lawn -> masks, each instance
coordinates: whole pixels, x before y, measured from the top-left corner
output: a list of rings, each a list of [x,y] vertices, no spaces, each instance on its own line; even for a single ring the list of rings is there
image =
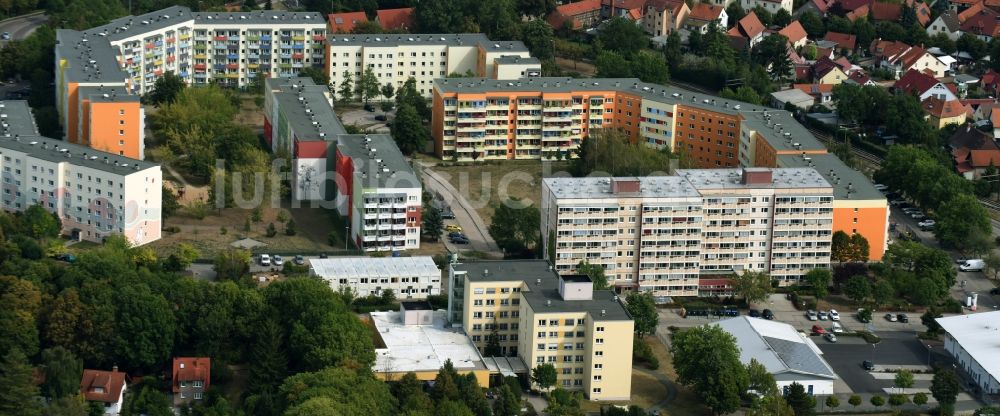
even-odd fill
[[[432,169],[445,176],[454,187],[460,191],[469,201],[486,223],[490,223],[495,210],[494,205],[509,197],[530,201],[535,207],[541,203],[541,180],[546,171],[553,172],[566,171],[570,162],[547,162],[552,168],[544,168],[543,163],[537,160],[508,160],[473,164],[465,164],[445,162],[440,163]]]
[[[678,384],[676,397],[671,401],[661,408],[661,414],[666,415],[710,415],[711,411],[703,405],[695,393],[686,387]],[[666,376],[671,380],[677,381],[677,375],[672,365],[672,356],[669,351],[660,341],[656,336],[648,336],[643,339],[652,349],[654,355],[659,360],[660,366],[656,371]],[[633,398],[635,395],[636,386],[633,383]]]

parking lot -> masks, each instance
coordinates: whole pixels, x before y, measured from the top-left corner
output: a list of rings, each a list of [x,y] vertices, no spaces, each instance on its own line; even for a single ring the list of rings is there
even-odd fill
[[[928,362],[928,348],[912,332],[884,332],[877,334],[882,338],[878,344],[867,344],[861,338],[851,337],[841,337],[837,343],[829,343],[814,337],[814,341],[823,353],[824,357],[838,375],[854,393],[881,393],[886,388],[893,387],[893,376],[886,375],[877,379],[862,367],[862,361],[871,360],[877,371],[887,368],[899,368],[900,366],[913,370],[925,369]],[[921,383],[916,383],[914,387],[921,387]]]

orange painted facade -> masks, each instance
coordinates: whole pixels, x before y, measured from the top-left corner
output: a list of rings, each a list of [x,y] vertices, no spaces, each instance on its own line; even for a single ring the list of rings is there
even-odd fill
[[[873,261],[880,261],[885,253],[887,237],[886,225],[888,221],[888,207],[861,207],[841,206],[849,204],[854,201],[838,200],[833,211],[833,232],[842,231],[850,235],[856,233],[861,234],[870,244],[869,259]],[[872,201],[856,201],[860,206]]]
[[[78,129],[80,109],[79,108],[80,103],[79,96],[79,84],[71,82],[67,84],[66,104],[67,108],[65,118],[67,123],[63,127],[68,141],[72,143],[79,143],[79,133]]]
[[[85,144],[95,149],[137,159],[142,159],[142,110],[139,101],[131,102],[91,102],[84,126],[84,135],[81,139],[81,144]]]
[[[674,129],[675,145],[687,150],[689,156],[696,160],[699,166],[703,168],[734,167],[738,166],[740,119],[734,115],[699,109],[679,104],[676,109],[675,130]]]
[[[768,142],[755,132],[753,141],[754,145],[754,166],[763,167],[777,167],[777,152]]]

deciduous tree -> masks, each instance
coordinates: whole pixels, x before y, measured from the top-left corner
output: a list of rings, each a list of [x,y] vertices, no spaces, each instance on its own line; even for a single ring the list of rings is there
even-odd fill
[[[658,322],[658,315],[652,293],[648,292],[631,292],[626,299],[626,303],[625,307],[633,319],[635,332],[641,338],[646,335],[651,335],[655,333]]]
[[[531,373],[531,380],[543,390],[547,390],[555,385],[557,380],[557,372],[554,366],[548,363],[544,363],[536,366]]]
[[[857,275],[850,278],[844,286],[844,293],[857,304],[863,303],[872,293],[872,289],[869,278],[866,276]]]
[[[187,85],[182,78],[170,71],[168,71],[155,80],[152,90],[143,96],[144,101],[156,106],[173,103],[179,94]]]
[[[403,102],[398,105],[395,119],[391,127],[391,132],[400,150],[405,154],[411,154],[423,150],[424,146],[429,135],[416,109],[409,102]]]
[[[770,276],[764,271],[757,271],[745,270],[741,273],[732,275],[731,280],[734,293],[743,298],[749,303],[756,303],[765,301],[773,291],[772,280]]]
[[[83,366],[82,362],[68,350],[60,346],[56,346],[42,351],[41,355],[42,369],[45,374],[45,381],[42,386],[42,393],[47,397],[53,400],[73,395],[79,392]]]
[[[604,272],[604,267],[599,264],[592,264],[585,260],[577,264],[577,272],[588,276],[592,281],[594,290],[603,290],[609,287],[607,279]]]
[[[498,246],[505,250],[509,255],[522,255],[535,248],[539,240],[540,215],[537,207],[525,204],[513,197],[496,206],[493,220],[489,228],[490,235],[494,238]]]
[[[946,368],[940,368],[934,374],[930,388],[932,396],[942,405],[954,405],[956,399],[961,387],[958,379],[953,370]]]
[[[806,273],[805,278],[806,282],[810,285],[814,295],[817,299],[823,299],[828,293],[830,284],[832,280],[832,274],[829,269],[816,268],[818,269],[813,269]]]
[[[734,411],[740,407],[740,397],[748,388],[750,381],[746,369],[740,361],[740,353],[734,337],[715,324],[687,329],[674,334],[671,350],[679,382],[692,388],[715,414],[726,414]]]
[[[785,399],[793,410],[795,416],[807,416],[814,415],[816,403],[814,397],[807,393],[804,386],[798,383],[792,383],[787,394],[786,393]]]

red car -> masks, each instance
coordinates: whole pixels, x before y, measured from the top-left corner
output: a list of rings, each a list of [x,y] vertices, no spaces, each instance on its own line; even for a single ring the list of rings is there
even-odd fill
[[[827,331],[823,328],[818,325],[813,325],[812,328],[812,333],[815,335],[822,335],[826,333]]]

